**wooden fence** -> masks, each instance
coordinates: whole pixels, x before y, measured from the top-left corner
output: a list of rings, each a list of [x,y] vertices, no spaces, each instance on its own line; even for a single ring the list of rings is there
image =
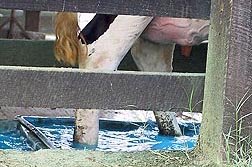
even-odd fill
[[[65,0],[45,0],[41,1],[25,0],[0,0],[0,8],[11,9],[19,9],[37,11],[68,11],[88,13],[118,14],[134,15],[155,16],[168,16],[173,17],[196,18],[209,19],[210,13],[210,0],[172,0],[168,1],[164,0],[158,0],[154,1],[150,0],[138,0],[136,5],[136,0],[123,0],[119,1],[111,0]]]
[[[45,0],[41,1],[27,0],[0,0],[0,8],[11,9],[38,10],[87,12],[123,14],[179,17],[209,19],[211,5],[211,28],[210,33],[203,110],[203,118],[201,130],[200,146],[205,154],[215,162],[221,161],[222,143],[222,134],[227,132],[234,125],[237,118],[236,112],[238,102],[243,105],[239,108],[239,116],[242,117],[250,113],[252,106],[251,90],[252,82],[252,27],[252,4],[251,0],[241,0],[237,1],[221,0],[212,0],[210,5],[210,0],[138,0],[136,5],[136,0],[123,0],[119,1],[115,0],[74,0]],[[101,108],[120,109],[131,107],[135,109],[145,109],[166,110],[171,108],[174,104],[172,98],[167,96],[169,91],[174,95],[180,94],[184,91],[189,93],[193,90],[182,83],[189,79],[197,90],[202,91],[203,87],[198,87],[199,81],[202,82],[203,75],[188,74],[187,76],[172,74],[122,73],[124,72],[111,73],[87,72],[83,70],[13,67],[1,67],[0,72],[1,81],[0,84],[1,88],[0,93],[1,96],[0,105],[8,105],[65,107],[77,106],[83,108],[97,106]],[[246,126],[251,127],[251,117],[246,117],[244,123]],[[179,89],[172,90],[177,83],[181,84]],[[251,129],[244,132],[246,136],[251,135]],[[189,103],[180,106],[185,108]],[[182,101],[188,101],[181,97]],[[89,96],[91,92],[93,95]]]
[[[45,107],[57,108],[58,107],[67,108],[71,107],[82,108],[113,109],[133,109],[156,110],[168,110],[177,111],[179,108],[186,112],[190,105],[189,99],[191,92],[194,92],[194,97],[191,105],[195,105],[194,111],[201,112],[203,95],[204,75],[200,74],[179,74],[179,75],[167,73],[131,73],[127,72],[113,73],[94,73],[81,70],[63,69],[53,69],[35,68],[28,70],[32,68],[16,67],[1,67],[0,75],[2,79],[1,85],[2,89],[1,95],[3,96],[0,101],[0,106],[22,106]],[[143,0],[138,2],[139,6],[133,1],[116,1],[111,0],[101,1],[62,1],[56,0],[54,1],[12,0],[0,2],[0,8],[11,9],[18,9],[40,11],[68,11],[91,12],[103,13],[126,14],[149,15],[171,16],[178,17],[209,18],[210,8],[210,0],[206,1],[205,0],[187,1],[184,4],[184,0],[167,2],[165,1],[149,1]],[[47,60],[41,56],[43,52],[37,53],[29,51],[39,47],[46,49],[40,42],[34,42],[34,47],[20,50],[11,48],[17,46],[19,42],[14,43],[8,40],[1,42],[5,49],[1,50],[1,59],[6,60],[1,64],[15,65],[19,65],[21,61],[27,61],[28,66],[36,66],[46,61],[53,66],[56,64],[53,55]],[[26,56],[18,57],[20,52],[28,53]],[[10,52],[16,53],[16,56],[8,57]],[[24,46],[29,42],[22,42]]]
[[[162,73],[122,72],[124,71],[110,73],[98,72],[94,72],[76,69],[64,68],[43,68],[46,67],[62,67],[55,59],[53,52],[53,41],[10,40],[0,40],[0,52],[1,66],[0,75],[2,79],[0,93],[2,97],[0,101],[1,106],[24,106],[58,108],[87,108],[110,109],[134,109],[157,110],[186,111],[190,108],[189,104],[190,94],[194,91],[193,104],[191,105],[196,105],[193,111],[198,112],[202,111],[203,88],[204,82],[204,74],[198,74],[174,73],[170,74]],[[33,68],[26,68],[24,66]]]

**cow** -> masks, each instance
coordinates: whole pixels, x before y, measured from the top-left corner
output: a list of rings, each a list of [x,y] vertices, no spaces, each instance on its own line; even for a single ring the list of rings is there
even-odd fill
[[[55,18],[55,33],[56,37],[55,46],[55,55],[57,60],[72,66],[78,65],[79,68],[95,70],[100,70],[115,71],[125,55],[131,48],[131,53],[139,69],[143,71],[155,71],[172,72],[172,61],[175,44],[190,46],[198,44],[207,39],[209,26],[209,20],[186,19],[182,18],[158,17],[119,15],[110,15],[96,14],[88,24],[80,28],[82,22],[83,14],[79,13],[59,12]],[[97,143],[98,133],[98,119],[99,111],[94,109],[77,109],[76,114],[75,133],[74,138],[76,142],[94,145]],[[180,135],[182,134],[175,117],[175,113],[171,112],[164,112],[156,111],[154,112],[159,128],[161,134],[170,135]]]

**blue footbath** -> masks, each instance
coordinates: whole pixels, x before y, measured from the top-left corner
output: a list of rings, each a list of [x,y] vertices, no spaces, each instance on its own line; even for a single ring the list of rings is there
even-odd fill
[[[92,149],[104,151],[112,151],[116,152],[121,151],[133,151],[156,150],[191,150],[195,146],[197,141],[200,124],[188,123],[181,125],[180,126],[183,132],[183,136],[178,137],[166,136],[159,135],[157,126],[156,122],[149,120],[146,122],[128,122],[105,120],[100,120],[99,141],[97,147],[89,147],[78,144],[73,142],[74,124],[74,118],[63,118],[27,117],[22,117],[29,122],[45,135],[48,140],[57,148],[66,149]],[[27,151],[36,150],[39,148],[35,148],[29,143],[32,143],[22,131],[17,127],[21,126],[17,124],[15,130],[15,127],[8,131],[0,130],[0,149],[14,149]]]
[[[31,151],[34,149],[30,146],[29,142],[30,143],[20,130],[20,126],[18,122],[17,121],[7,120],[3,120],[1,121],[0,122],[0,149],[13,149],[20,150]]]

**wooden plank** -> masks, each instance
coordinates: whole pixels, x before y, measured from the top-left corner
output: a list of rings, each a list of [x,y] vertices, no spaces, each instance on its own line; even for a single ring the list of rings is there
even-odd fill
[[[4,39],[0,39],[0,65],[4,65],[7,66],[11,65],[22,66],[45,67],[60,67],[65,65],[58,63],[54,57],[53,49],[54,41],[36,40],[16,40],[10,39],[8,40]],[[194,46],[190,57],[185,57],[181,55],[181,51],[180,46],[176,46],[173,59],[173,71],[178,72],[191,72],[193,73],[198,72],[205,73],[207,44],[205,43],[198,46]],[[121,70],[127,70],[136,71],[138,70],[131,56],[129,51],[128,54],[124,58],[117,69]],[[0,30],[0,37],[2,35]],[[33,34],[29,34],[30,37]]]
[[[4,39],[0,39],[0,65],[11,66],[15,65],[16,66],[22,66],[43,67],[65,67],[65,65],[61,63],[60,63],[55,59],[53,49],[54,45],[54,41],[52,40],[36,40]],[[118,69],[121,70],[136,70],[137,68],[133,61],[129,52],[127,56],[123,59],[122,64],[123,65],[120,65]],[[0,38],[2,34],[3,35],[3,31],[0,31]],[[29,36],[33,34],[30,32],[28,32]],[[6,32],[7,34],[7,29]],[[16,34],[15,32],[14,35]],[[34,34],[37,35],[39,34]]]
[[[246,148],[250,148],[252,135],[252,124],[251,120],[252,98],[252,47],[252,0],[246,0],[232,1],[228,0],[213,0],[211,20],[211,26],[209,40],[209,45],[207,62],[206,79],[203,113],[203,117],[201,129],[200,145],[206,157],[220,164],[223,156],[223,134],[230,134],[229,140],[230,149],[234,149],[236,148],[239,150],[228,150],[228,153],[240,155],[241,152],[247,152]],[[230,158],[234,158],[231,154]]]
[[[44,108],[26,107],[1,107],[0,112],[0,122],[4,119],[14,120],[17,115],[26,116],[33,116],[50,117],[74,117],[75,110],[73,109],[62,109],[64,108],[58,109]],[[103,111],[102,113],[104,113]]]
[[[60,63],[57,62],[54,56],[53,48],[54,42],[55,41],[47,41],[41,40],[37,41],[31,40],[2,40],[4,39],[0,40],[0,65],[11,65],[24,66],[45,67],[49,67],[60,66]]]
[[[41,1],[27,0],[0,0],[0,8],[9,9],[19,9],[35,11],[70,11],[88,13],[94,13],[117,14],[135,15],[158,16],[180,17],[191,18],[197,18],[208,19],[210,14],[210,0],[154,0],[137,0],[139,1],[131,0],[77,0],[69,0],[65,1],[59,0],[45,0]]]
[[[158,110],[164,110],[177,111],[177,109],[189,108],[189,98],[192,91],[194,93],[192,105],[199,104],[193,109],[197,112],[201,112],[201,104],[200,102],[203,98],[203,92],[204,74],[197,74],[153,73],[131,72],[114,72],[110,73],[100,72],[89,72],[84,70],[63,68],[46,68],[24,67],[20,67],[0,66],[0,75],[1,79],[0,84],[0,106],[12,106],[23,107],[28,106],[32,107],[53,108],[80,108],[113,109]]]
[[[25,29],[26,31],[30,31],[39,32],[40,20],[40,12],[38,11],[25,11]]]

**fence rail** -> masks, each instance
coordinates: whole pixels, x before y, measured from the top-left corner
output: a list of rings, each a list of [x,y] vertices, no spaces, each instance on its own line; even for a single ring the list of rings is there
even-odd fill
[[[193,112],[201,112],[203,94],[204,74],[185,74],[153,73],[131,72],[111,72],[113,73],[91,72],[77,69],[57,68],[20,67],[0,66],[0,87],[0,106],[28,106],[50,108],[85,108],[108,109],[125,109],[148,110],[165,110],[176,111],[179,109],[186,111],[190,106],[190,96],[192,92],[194,93],[192,105],[196,105]]]
[[[88,13],[118,14],[133,15],[156,16],[162,16],[177,17],[190,18],[209,19],[210,13],[211,0],[149,0],[137,0],[137,6],[135,0],[80,0],[45,0],[41,1],[37,0],[0,0],[0,8],[7,9],[19,9],[35,11],[68,11]]]

